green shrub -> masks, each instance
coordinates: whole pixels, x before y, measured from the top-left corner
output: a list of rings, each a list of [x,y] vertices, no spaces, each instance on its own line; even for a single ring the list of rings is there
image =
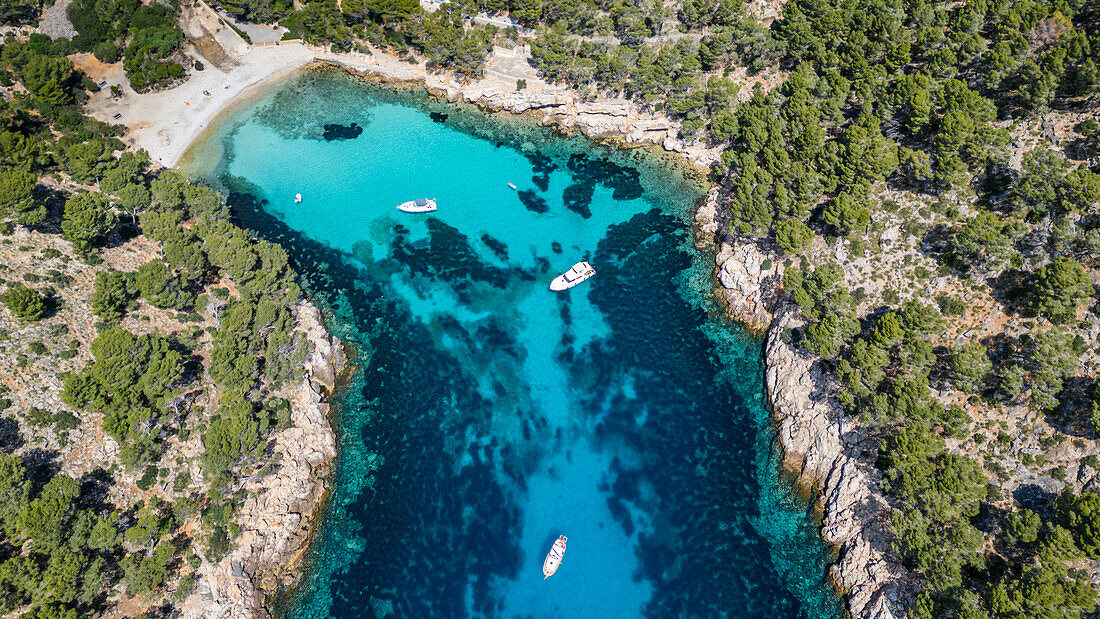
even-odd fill
[[[141,478],[136,483],[139,489],[144,491],[149,489],[156,482],[159,471],[157,467],[152,466],[147,468]]]
[[[46,299],[33,289],[17,284],[10,287],[0,298],[14,315],[26,321],[35,321],[41,319],[46,314]]]
[[[76,428],[80,425],[80,420],[70,412],[66,411],[62,411],[54,414],[51,418],[54,430],[57,432],[66,432]]]
[[[173,488],[175,492],[182,492],[190,486],[191,480],[191,476],[189,470],[183,470],[178,473],[173,481]]]
[[[30,407],[23,416],[29,425],[36,427],[44,427],[50,424],[52,420],[52,416],[50,412],[37,407]]]
[[[936,304],[939,308],[939,311],[943,312],[945,316],[962,316],[966,311],[966,303],[954,297],[949,297],[946,295],[940,295],[936,297]]]

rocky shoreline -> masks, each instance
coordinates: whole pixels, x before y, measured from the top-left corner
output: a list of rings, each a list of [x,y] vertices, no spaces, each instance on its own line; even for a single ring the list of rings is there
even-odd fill
[[[274,435],[273,451],[278,455],[278,467],[275,472],[261,478],[244,480],[243,487],[250,494],[235,519],[241,531],[230,553],[216,563],[204,562],[195,591],[182,603],[182,616],[188,619],[228,619],[269,616],[264,599],[280,587],[294,585],[300,576],[300,564],[327,494],[327,477],[337,453],[335,435],[329,420],[331,406],[328,401],[347,362],[342,343],[327,333],[318,308],[304,300],[295,309],[298,330],[304,333],[311,347],[302,381],[281,394],[290,401],[292,426]]]
[[[489,80],[459,81],[448,75],[413,71],[398,73],[384,68],[337,60],[326,56],[317,56],[317,64],[334,65],[368,82],[393,86],[422,88],[438,99],[453,103],[465,103],[490,112],[505,112],[528,118],[539,125],[552,127],[566,134],[580,133],[589,139],[611,141],[624,148],[655,146],[681,156],[699,172],[706,173],[719,159],[721,149],[679,139],[680,125],[662,114],[653,114],[640,110],[634,103],[621,99],[584,100],[570,89],[548,85],[540,91],[507,91],[499,81]]]
[[[813,498],[815,510],[822,516],[821,536],[838,551],[838,560],[830,569],[830,578],[837,590],[845,596],[849,616],[858,618],[891,619],[903,616],[898,604],[904,572],[890,548],[889,505],[879,488],[880,476],[867,455],[874,451],[869,439],[851,419],[847,419],[833,398],[830,384],[817,363],[818,359],[789,345],[791,331],[805,325],[796,307],[780,299],[782,267],[774,264],[752,240],[720,234],[716,219],[718,195],[713,190],[695,216],[701,234],[720,242],[716,258],[716,289],[732,317],[765,337],[764,355],[766,387],[782,448],[784,468],[794,474],[797,487]]]

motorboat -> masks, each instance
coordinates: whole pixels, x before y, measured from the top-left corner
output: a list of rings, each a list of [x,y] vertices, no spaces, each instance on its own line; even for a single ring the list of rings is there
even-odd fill
[[[555,278],[550,284],[551,291],[564,291],[577,285],[595,275],[595,270],[587,261],[581,261],[572,266],[569,270]]]
[[[435,211],[437,208],[437,204],[435,199],[420,198],[415,200],[405,202],[397,206],[397,209],[409,213],[422,213]]]
[[[295,203],[302,203],[303,197],[302,199],[302,194],[299,193],[295,195]]]
[[[563,559],[566,548],[567,537],[561,535],[553,544],[544,561],[543,568],[544,580],[548,578],[554,574],[560,566]]]
[[[517,186],[513,183],[509,182],[508,185],[511,189],[516,190],[517,188]]]

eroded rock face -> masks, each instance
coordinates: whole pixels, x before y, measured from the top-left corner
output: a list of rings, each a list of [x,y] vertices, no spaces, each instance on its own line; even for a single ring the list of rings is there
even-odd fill
[[[555,126],[566,132],[576,131],[591,139],[619,139],[627,146],[651,144],[660,146],[666,151],[680,153],[691,163],[702,168],[708,168],[719,160],[720,149],[696,142],[679,139],[680,125],[663,115],[651,114],[640,110],[631,102],[620,99],[597,101],[579,101],[571,90],[537,93],[528,91],[502,92],[492,83],[474,81],[464,84],[454,84],[439,88],[428,88],[432,93],[452,101],[462,101],[480,106],[485,109],[521,114],[534,112],[540,114],[539,123],[546,126]]]
[[[874,451],[864,433],[853,421],[846,419],[830,396],[827,379],[818,366],[817,358],[788,344],[790,331],[805,325],[796,308],[779,303],[783,270],[777,266],[765,269],[770,259],[753,240],[730,236],[721,241],[716,257],[717,294],[726,302],[731,316],[754,331],[766,332],[765,353],[766,385],[783,450],[783,466],[796,475],[798,485],[817,497],[817,506],[823,515],[822,538],[839,549],[838,561],[830,569],[830,576],[837,589],[845,594],[850,616],[860,618],[891,619],[902,615],[896,603],[902,571],[890,548],[892,536],[888,528],[889,505],[878,490],[880,480],[877,470],[860,455]],[[705,238],[721,236],[716,192],[712,191],[696,214],[696,226]]]
[[[281,454],[276,472],[260,478],[243,482],[249,495],[236,519],[240,532],[232,551],[216,564],[203,563],[199,573],[201,580],[183,605],[182,613],[185,618],[226,619],[268,616],[264,603],[264,594],[273,591],[280,585],[291,585],[298,576],[299,562],[308,540],[312,517],[323,502],[326,488],[325,477],[336,454],[335,436],[328,419],[330,405],[326,402],[345,363],[342,346],[328,335],[317,309],[306,301],[294,308],[299,330],[305,333],[312,349],[305,363],[305,379],[286,394],[291,404],[291,427],[274,435],[274,452]]]
[[[715,260],[717,268],[715,277],[720,285],[715,291],[726,304],[730,317],[746,326],[753,332],[763,333],[772,322],[772,310],[779,296],[781,284],[781,268],[772,264],[768,257],[752,240],[722,234],[722,225],[718,220],[718,188],[711,190],[696,212],[695,221],[699,234],[705,239],[721,238]]]
[[[850,616],[887,619],[902,615],[896,608],[897,593],[902,571],[890,548],[892,536],[888,528],[889,505],[878,490],[880,478],[871,463],[857,458],[866,448],[860,429],[844,418],[839,409],[828,397],[826,379],[817,366],[816,359],[786,343],[786,333],[805,322],[790,308],[781,308],[768,329],[765,348],[766,384],[784,453],[784,466],[796,474],[798,484],[816,493],[819,507],[823,515],[822,537],[840,550],[838,560],[829,570],[836,588],[845,594]]]
[[[722,287],[718,295],[724,299],[732,315],[754,332],[763,332],[772,321],[771,307],[775,304],[779,289],[780,273],[752,241],[723,242],[716,257],[717,277]]]

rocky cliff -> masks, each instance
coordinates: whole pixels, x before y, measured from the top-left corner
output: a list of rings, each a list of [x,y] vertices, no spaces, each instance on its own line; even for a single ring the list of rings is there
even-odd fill
[[[845,595],[850,615],[858,618],[891,619],[901,615],[896,606],[899,579],[903,576],[889,548],[891,538],[887,520],[889,505],[878,490],[878,473],[863,455],[871,450],[862,432],[830,398],[829,384],[817,364],[817,359],[789,345],[789,332],[805,324],[795,308],[779,301],[781,272],[752,240],[722,234],[716,258],[718,293],[726,302],[731,316],[755,331],[766,333],[765,350],[766,385],[784,456],[784,466],[796,475],[798,485],[816,497],[816,508],[822,515],[822,537],[838,549],[838,560],[829,571],[833,584]],[[717,196],[713,191],[695,217],[701,234],[713,239],[720,226],[715,220]]]
[[[330,405],[327,400],[345,363],[342,345],[327,333],[317,307],[303,301],[295,309],[298,330],[305,334],[311,344],[311,351],[305,363],[304,379],[284,394],[291,404],[291,427],[275,434],[273,449],[280,457],[277,468],[272,474],[242,482],[248,496],[236,519],[240,532],[232,551],[218,563],[203,563],[198,586],[183,604],[182,613],[185,618],[222,619],[267,616],[263,597],[281,585],[293,584],[299,575],[299,564],[311,533],[313,521],[325,498],[327,473],[336,453],[335,435],[329,422]]]

